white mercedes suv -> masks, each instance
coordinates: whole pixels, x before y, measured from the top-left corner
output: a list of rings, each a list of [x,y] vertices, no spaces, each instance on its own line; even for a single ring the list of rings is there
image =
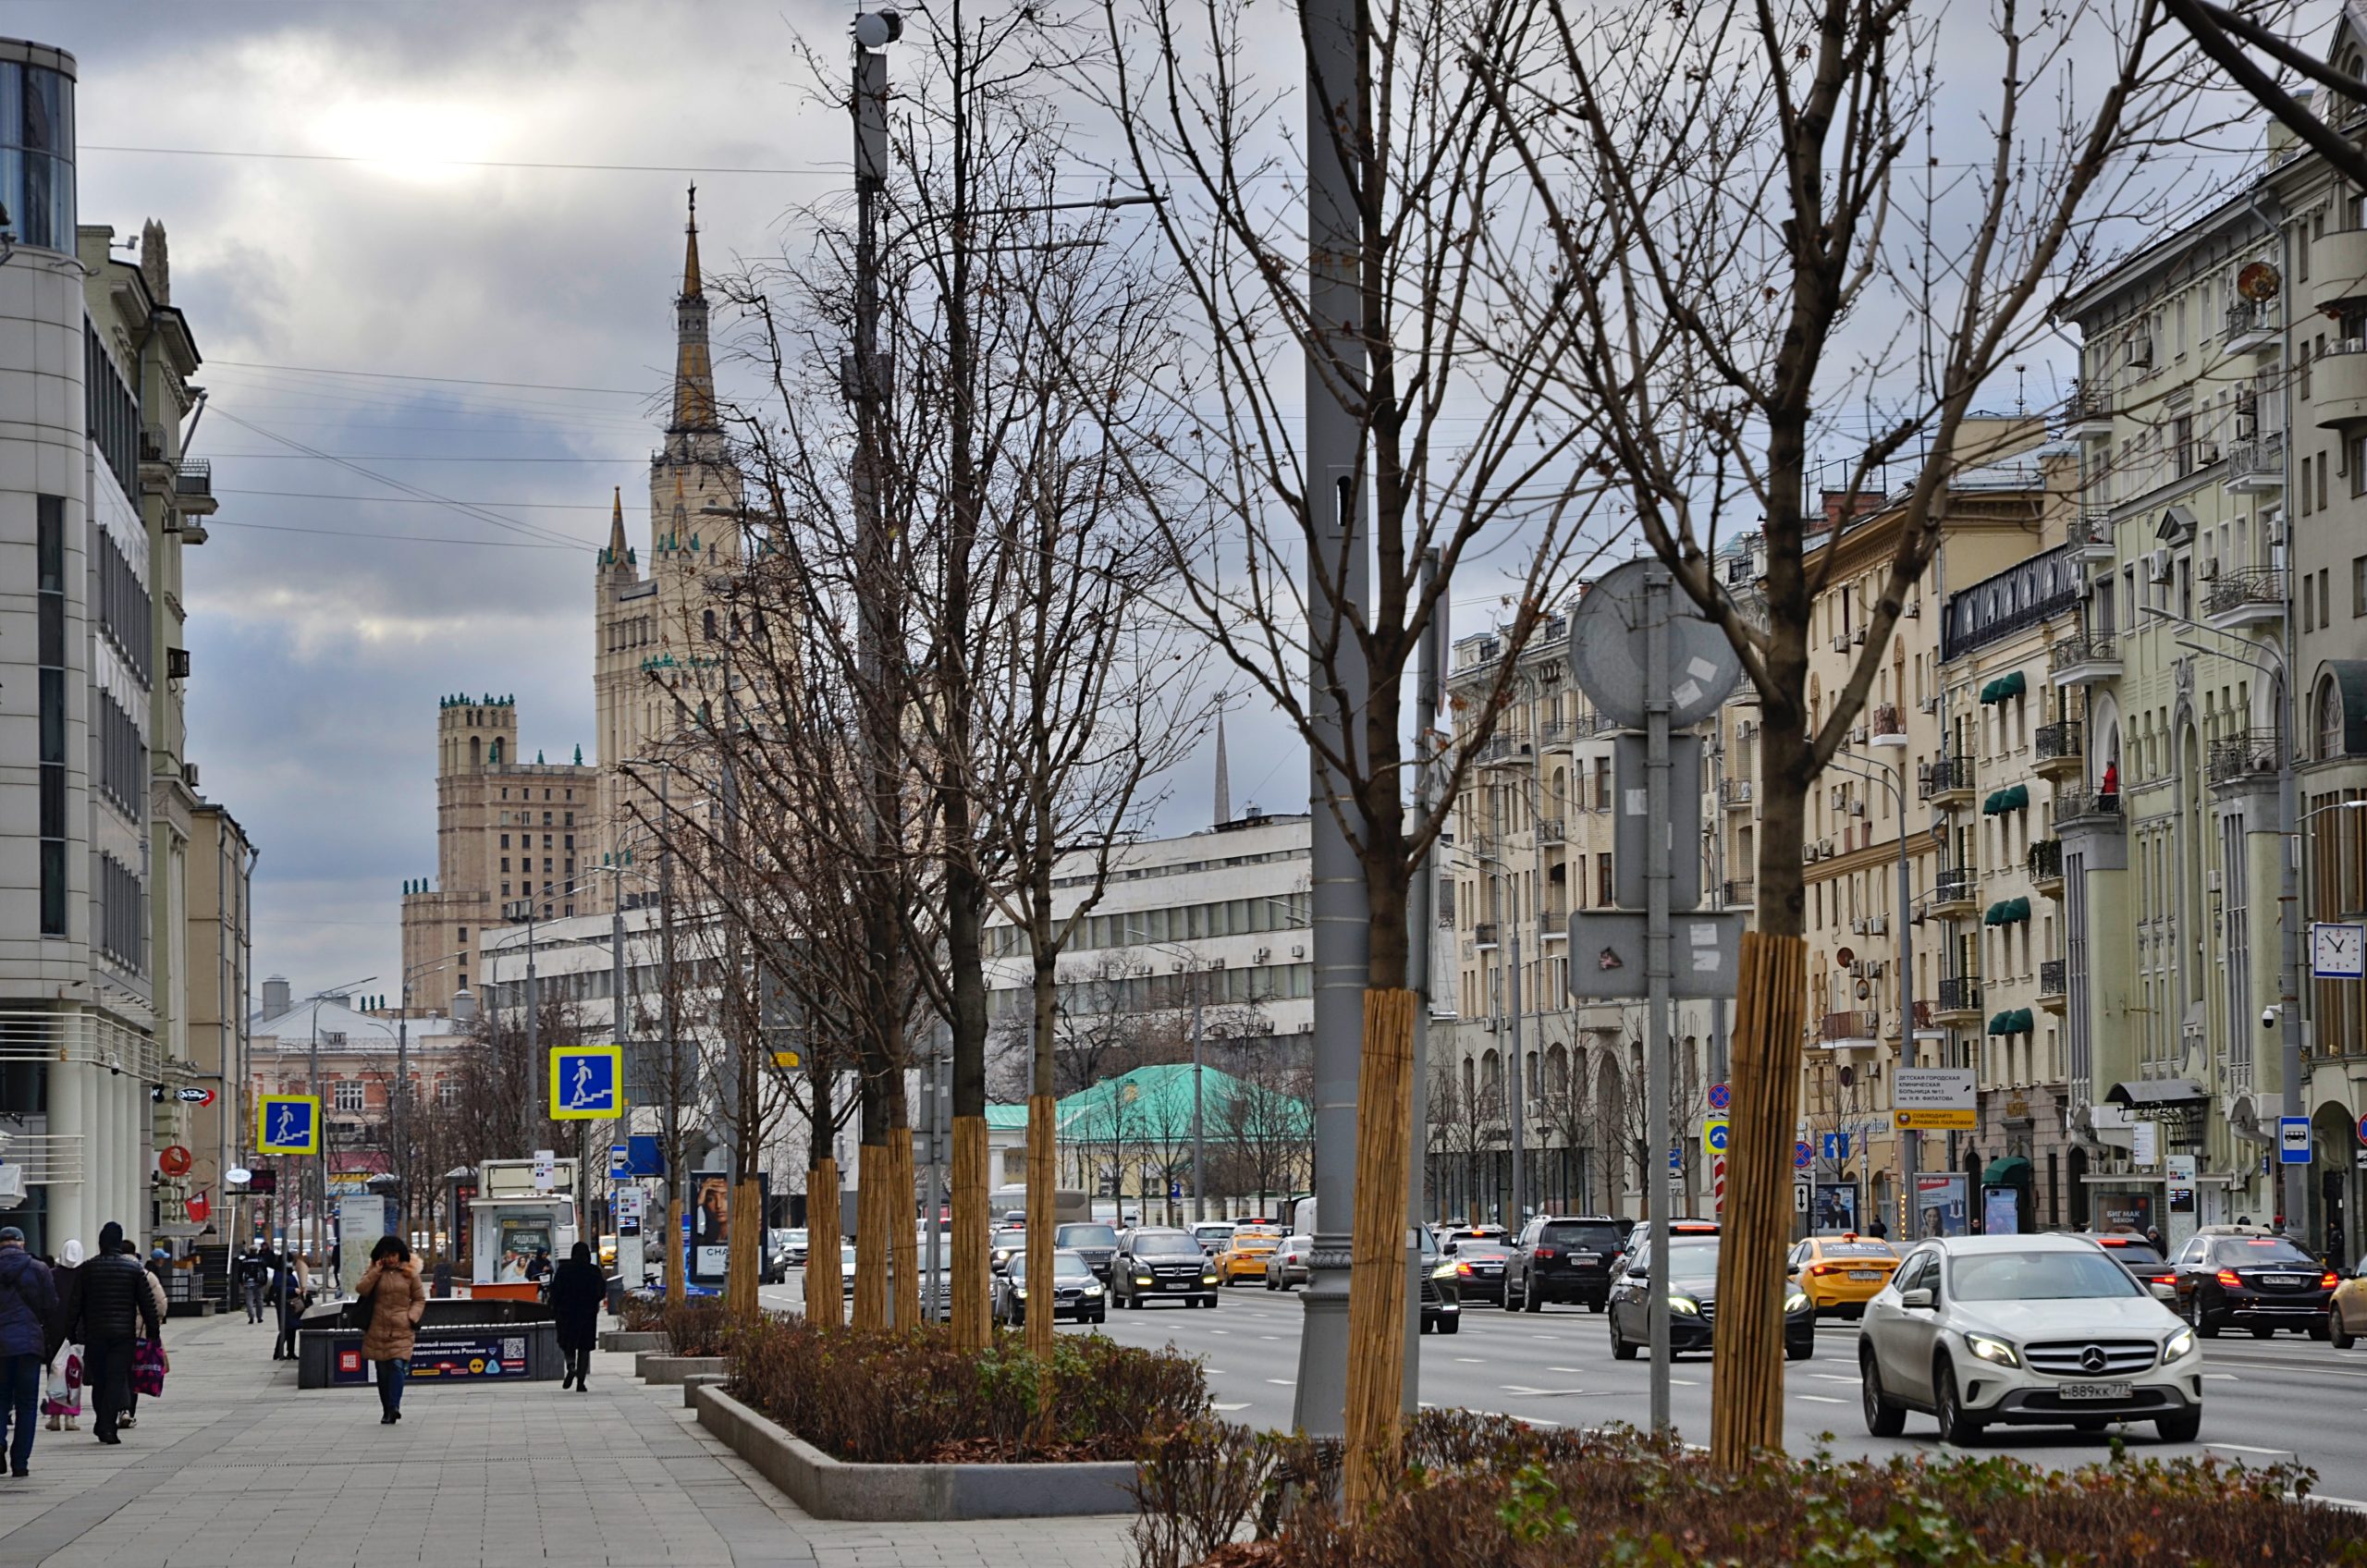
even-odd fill
[[[1896,1436],[1910,1408],[1932,1413],[1945,1442],[1968,1444],[1991,1424],[2062,1424],[2094,1432],[2116,1421],[2152,1421],[2165,1441],[2192,1442],[2201,1426],[2202,1356],[2194,1331],[2091,1241],[2074,1236],[2040,1234],[1928,1239],[1916,1244],[1864,1311],[1858,1346],[1865,1422],[1874,1436]]]

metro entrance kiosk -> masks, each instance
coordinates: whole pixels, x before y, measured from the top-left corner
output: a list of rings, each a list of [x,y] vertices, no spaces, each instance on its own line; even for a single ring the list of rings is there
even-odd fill
[[[538,1253],[546,1253],[552,1267],[568,1256],[579,1235],[574,1199],[577,1163],[573,1158],[487,1159],[479,1169],[478,1195],[470,1203],[472,1246],[471,1297],[476,1300],[538,1301],[541,1284],[527,1278],[526,1268]]]

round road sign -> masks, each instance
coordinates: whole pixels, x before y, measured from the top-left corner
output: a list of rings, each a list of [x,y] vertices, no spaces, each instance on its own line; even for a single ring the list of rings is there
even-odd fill
[[[1740,662],[1723,631],[1704,618],[1685,592],[1670,582],[1666,595],[1666,650],[1669,690],[1660,694],[1647,692],[1647,579],[1652,572],[1666,577],[1666,568],[1654,557],[1622,562],[1586,590],[1570,621],[1570,657],[1574,678],[1599,709],[1625,727],[1639,730],[1647,726],[1647,702],[1654,695],[1666,697],[1671,728],[1684,729],[1713,714],[1742,677]]]
[[[1794,1159],[1796,1169],[1807,1169],[1813,1161],[1813,1151],[1811,1145],[1804,1141],[1797,1141],[1795,1145]]]
[[[1729,1085],[1724,1083],[1719,1083],[1711,1086],[1708,1092],[1708,1101],[1711,1109],[1723,1112],[1730,1109],[1731,1094]]]

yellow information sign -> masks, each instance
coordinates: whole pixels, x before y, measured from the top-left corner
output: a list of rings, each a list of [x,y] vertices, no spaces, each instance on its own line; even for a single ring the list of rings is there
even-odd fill
[[[799,1053],[791,1049],[781,1049],[773,1052],[773,1061],[777,1068],[785,1069],[795,1069],[802,1063]]]
[[[1901,1130],[1928,1131],[1972,1131],[1978,1128],[1978,1111],[1968,1109],[1919,1109],[1896,1110],[1894,1114],[1895,1126]]]
[[[621,1047],[613,1045],[563,1047],[554,1050],[550,1059],[550,1114],[554,1120],[614,1120],[623,1114]]]

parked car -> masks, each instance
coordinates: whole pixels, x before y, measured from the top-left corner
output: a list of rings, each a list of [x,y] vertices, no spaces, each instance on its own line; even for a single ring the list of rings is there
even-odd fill
[[[851,1301],[853,1294],[856,1268],[856,1246],[852,1243],[842,1243],[840,1254],[840,1265],[842,1297]]]
[[[1116,1229],[1105,1223],[1092,1222],[1073,1222],[1055,1226],[1053,1239],[1055,1247],[1074,1250],[1106,1285],[1111,1281],[1113,1262],[1119,1247]]]
[[[1503,1301],[1506,1307],[1535,1313],[1554,1301],[1583,1305],[1597,1314],[1605,1309],[1622,1236],[1619,1220],[1607,1216],[1543,1216],[1533,1218],[1521,1232],[1505,1270]]]
[[[1244,1280],[1263,1280],[1267,1260],[1282,1243],[1282,1237],[1262,1231],[1236,1231],[1226,1249],[1210,1261],[1212,1269],[1224,1285],[1229,1287]]]
[[[1025,1252],[1027,1231],[1022,1227],[1005,1227],[995,1231],[990,1240],[989,1264],[991,1271],[1000,1274],[1005,1269],[1011,1258]]]
[[[780,1283],[785,1281],[791,1268],[795,1266],[789,1242],[791,1231],[784,1228],[767,1230],[765,1233],[765,1245],[760,1256],[760,1283]]]
[[[1186,1305],[1213,1307],[1217,1305],[1218,1264],[1207,1257],[1196,1239],[1184,1231],[1146,1228],[1127,1232],[1116,1259],[1110,1296],[1119,1308],[1134,1308],[1156,1300],[1183,1300]]]
[[[1456,1334],[1459,1330],[1461,1305],[1458,1280],[1451,1262],[1445,1259],[1435,1233],[1426,1226],[1418,1229],[1423,1267],[1419,1304],[1419,1333]]]
[[[1265,1267],[1264,1280],[1267,1289],[1287,1291],[1296,1285],[1306,1283],[1309,1278],[1309,1256],[1312,1245],[1311,1237],[1301,1235],[1287,1236],[1269,1255]]]
[[[2360,1338],[2367,1338],[2367,1261],[2361,1261],[2349,1277],[2339,1283],[2329,1303],[2329,1335],[2336,1349],[2348,1351]]]
[[[1213,1256],[1223,1251],[1237,1229],[1234,1221],[1204,1221],[1194,1224],[1190,1231],[1208,1256]]]
[[[1900,1262],[1899,1255],[1886,1241],[1845,1233],[1836,1237],[1810,1237],[1796,1244],[1787,1260],[1787,1272],[1793,1284],[1808,1295],[1814,1312],[1821,1317],[1830,1313],[1851,1318],[1861,1317],[1865,1304],[1880,1292]]]
[[[1072,1250],[1061,1249],[1053,1254],[1051,1308],[1055,1320],[1064,1317],[1089,1323],[1102,1323],[1107,1317],[1107,1293],[1104,1286],[1081,1256]],[[1014,1253],[1006,1270],[993,1278],[991,1309],[995,1322],[1015,1327],[1024,1325],[1031,1304],[1042,1310],[1045,1292],[1030,1289],[1026,1275],[1024,1252]]]
[[[809,1249],[810,1236],[809,1229],[804,1227],[789,1228],[785,1233],[791,1266],[803,1267],[807,1260]]]
[[[1932,1413],[1943,1441],[1966,1445],[1994,1424],[2065,1424],[2093,1433],[2116,1421],[2152,1420],[2165,1441],[2190,1442],[2199,1435],[2202,1410],[2202,1358],[2197,1333],[2088,1236],[2042,1234],[1933,1238],[1919,1242],[1867,1307],[1858,1341],[1866,1427],[1876,1436],[1898,1436],[1909,1409]]]
[[[1446,1257],[1453,1263],[1459,1292],[1465,1300],[1486,1300],[1501,1306],[1505,1304],[1506,1268],[1514,1249],[1500,1239],[1473,1237],[1449,1243],[1443,1250]]]
[[[1650,1239],[1650,1228],[1648,1220],[1636,1222],[1630,1228],[1613,1266],[1614,1276],[1625,1269],[1627,1259],[1640,1252]],[[1681,1236],[1714,1236],[1720,1233],[1719,1221],[1689,1219],[1673,1219],[1668,1222],[1672,1240]]]
[[[2094,1242],[2135,1278],[2141,1286],[2166,1285],[2175,1287],[2176,1278],[2173,1267],[2144,1234],[2129,1231],[2079,1232],[2084,1238]]]
[[[1613,1285],[1607,1311],[1613,1359],[1631,1360],[1650,1343],[1650,1310],[1654,1292],[1664,1292],[1670,1304],[1670,1354],[1712,1351],[1716,1311],[1717,1268],[1721,1239],[1716,1236],[1686,1235],[1671,1239],[1667,1269],[1655,1268],[1648,1246],[1638,1249]],[[1784,1347],[1787,1359],[1801,1360],[1813,1355],[1816,1316],[1804,1292],[1787,1287],[1784,1311]]]
[[[2181,1248],[2172,1268],[2177,1302],[2186,1319],[2205,1338],[2214,1338],[2225,1328],[2246,1328],[2258,1339],[2287,1328],[2323,1341],[2330,1336],[2330,1305],[2340,1279],[2289,1238],[2274,1235],[2197,1235]]]

